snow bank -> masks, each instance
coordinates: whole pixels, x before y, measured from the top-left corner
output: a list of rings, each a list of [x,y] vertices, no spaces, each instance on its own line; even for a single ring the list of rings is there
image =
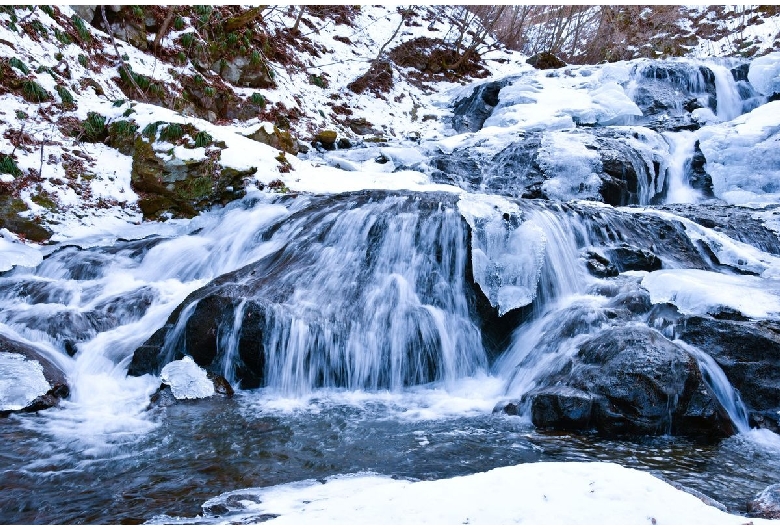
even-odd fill
[[[273,515],[265,524],[546,524],[741,524],[749,522],[747,518],[723,512],[647,473],[610,463],[533,463],[495,469],[487,472],[441,480],[414,482],[370,474],[339,476],[322,483],[313,480],[262,489],[245,489],[224,494],[204,504],[204,514],[224,514],[193,519],[188,522],[223,524],[259,522]],[[161,517],[151,523],[183,523],[181,519]]]
[[[17,265],[24,267],[36,267],[42,260],[42,255],[39,250],[21,242],[6,229],[0,230],[0,272],[5,272]]]

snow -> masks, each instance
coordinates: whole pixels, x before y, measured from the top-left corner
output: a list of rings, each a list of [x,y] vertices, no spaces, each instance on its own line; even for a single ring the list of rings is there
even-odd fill
[[[10,270],[15,266],[28,267],[35,267],[42,261],[43,257],[42,253],[36,247],[23,243],[6,229],[0,229],[0,272],[4,272]]]
[[[161,375],[162,383],[169,385],[174,396],[178,399],[195,399],[209,397],[215,394],[215,389],[213,383],[208,377],[206,371],[198,366],[189,355],[180,360],[170,362],[162,368]]]
[[[525,525],[613,524],[626,525],[737,525],[769,522],[725,513],[647,473],[609,462],[524,463],[471,475],[431,481],[412,481],[365,473],[332,477],[325,481],[306,481],[265,488],[244,489],[226,493],[204,503],[204,512],[226,514],[185,519],[170,517],[156,517],[149,523],[256,524],[264,514],[274,516],[262,523],[267,525],[382,524],[422,525],[502,524]]]
[[[776,318],[780,315],[780,281],[748,276],[734,276],[716,272],[690,269],[677,269],[673,270],[662,270],[648,273],[642,281],[642,286],[649,291],[652,304],[672,303],[684,314],[704,314],[726,308],[734,309],[749,318],[759,319]]]
[[[43,373],[43,369],[40,363],[34,360],[27,360],[23,355],[0,351],[0,372],[3,376],[0,380],[0,411],[19,410],[27,406],[36,398],[44,394],[50,390],[50,386]]]

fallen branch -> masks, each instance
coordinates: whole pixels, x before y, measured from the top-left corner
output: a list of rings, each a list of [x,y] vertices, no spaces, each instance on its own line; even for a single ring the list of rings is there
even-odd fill
[[[176,12],[176,5],[170,7],[163,23],[155,38],[153,48],[156,54],[158,53],[158,49],[161,41],[167,34]]]

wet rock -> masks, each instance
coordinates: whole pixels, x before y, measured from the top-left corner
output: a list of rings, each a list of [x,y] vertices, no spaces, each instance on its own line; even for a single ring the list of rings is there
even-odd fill
[[[336,142],[338,135],[337,131],[329,130],[322,130],[317,132],[314,138],[314,141],[322,145],[323,148],[327,150],[332,150],[336,149]]]
[[[619,273],[618,269],[605,257],[596,252],[589,251],[585,253],[586,266],[589,272],[594,276],[600,278],[604,278],[617,276]]]
[[[661,269],[663,264],[660,258],[652,252],[643,249],[630,246],[626,244],[606,250],[610,262],[613,263],[619,272],[632,271],[646,271],[650,272]]]
[[[676,337],[698,348],[712,356],[721,368],[734,388],[738,391],[743,402],[751,413],[751,424],[756,425],[761,424],[777,432],[778,412],[780,408],[780,388],[777,383],[780,379],[780,323],[773,321],[724,320],[706,316],[683,316],[679,315],[673,322]]]
[[[594,403],[594,396],[587,392],[564,386],[548,387],[534,391],[530,397],[532,403],[531,410],[533,424],[540,428],[550,428],[571,431],[576,431],[588,429],[591,422]]]
[[[511,82],[508,78],[507,80],[489,82],[475,88],[470,96],[455,102],[453,110],[453,119],[452,123],[453,127],[458,133],[479,131],[492,113],[499,100],[499,93],[501,89]]]
[[[61,400],[69,396],[69,387],[65,374],[42,353],[29,345],[0,335],[0,363],[2,370],[4,384],[0,384],[0,416],[15,412],[34,412],[56,406]]]
[[[530,57],[525,61],[530,65],[537,69],[541,70],[562,68],[566,66],[567,64],[550,52],[541,52]]]
[[[640,326],[632,326],[607,330],[586,341],[580,346],[577,354],[562,372],[547,381],[554,384],[535,392],[531,399],[534,423],[538,427],[552,427],[569,430],[580,430],[591,427],[606,435],[632,434],[637,435],[676,434],[701,437],[721,437],[735,433],[734,426],[703,379],[696,361],[681,347],[665,338],[658,331]]]
[[[757,497],[747,503],[748,515],[752,517],[758,517],[766,519],[780,519],[780,484],[775,484],[765,488]]]

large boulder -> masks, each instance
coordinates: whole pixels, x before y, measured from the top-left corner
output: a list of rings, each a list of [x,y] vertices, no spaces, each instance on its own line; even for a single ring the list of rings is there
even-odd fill
[[[0,371],[3,375],[0,381],[0,416],[15,412],[34,412],[56,406],[62,398],[69,396],[69,387],[64,372],[48,359],[45,355],[29,345],[0,335]]]
[[[607,330],[585,341],[563,372],[551,377],[546,386],[530,395],[532,419],[537,427],[570,430],[593,428],[606,435],[646,435],[673,434],[697,436],[726,436],[735,433],[734,425],[705,381],[695,359],[680,346],[670,341],[657,331],[643,326],[630,326]]]

